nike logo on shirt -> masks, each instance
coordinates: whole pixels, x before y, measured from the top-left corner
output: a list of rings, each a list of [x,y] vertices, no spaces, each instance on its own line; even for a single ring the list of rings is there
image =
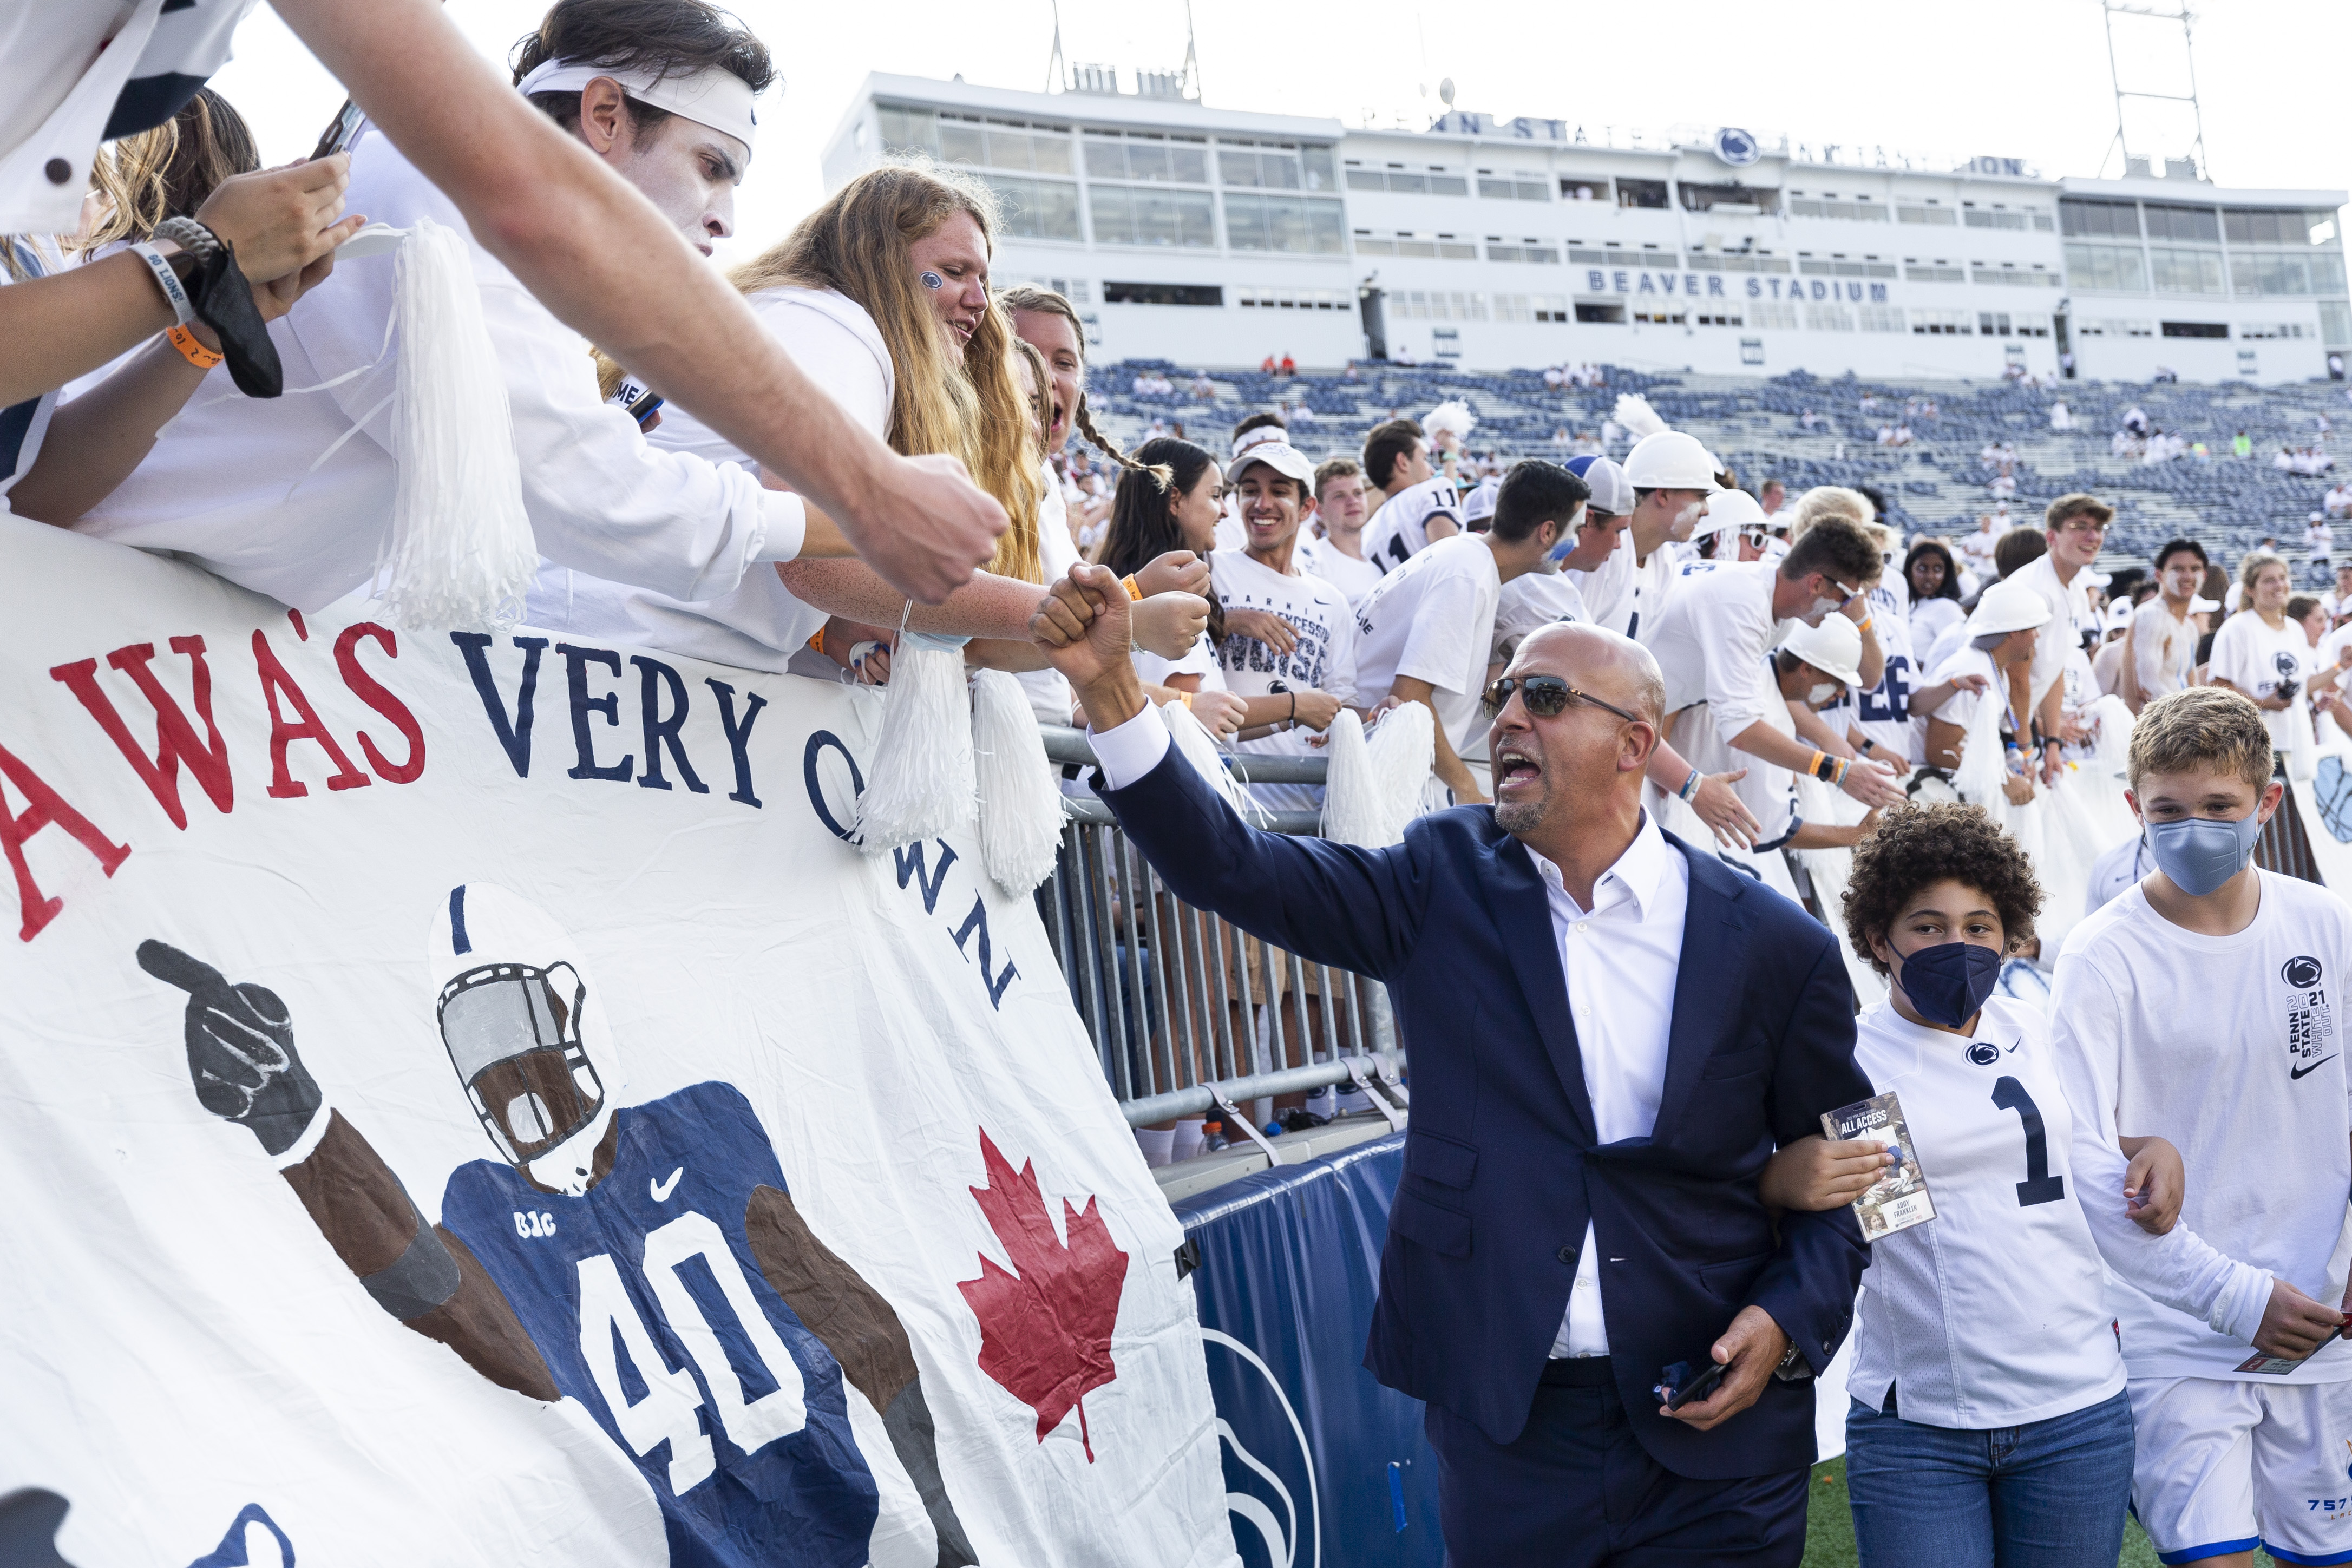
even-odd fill
[[[649,1187],[652,1198],[655,1202],[665,1202],[676,1188],[683,1175],[683,1166],[673,1170],[666,1179],[649,1181]]]
[[[2291,1080],[2298,1080],[2336,1058],[2332,1055],[2307,1066],[2291,1069]]]

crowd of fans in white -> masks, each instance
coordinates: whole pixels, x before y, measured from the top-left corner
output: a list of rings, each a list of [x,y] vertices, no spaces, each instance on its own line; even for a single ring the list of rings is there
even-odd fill
[[[1867,1011],[1860,1056],[1880,1087],[1903,1092],[1939,1221],[1878,1242],[1854,1362],[1852,1488],[1867,1562],[1929,1562],[1920,1533],[1943,1510],[1965,1551],[2066,1505],[2108,1543],[2034,1561],[2112,1562],[2126,1494],[2170,1563],[2230,1558],[2260,1542],[2286,1562],[2352,1562],[2342,1444],[2352,1425],[2352,1354],[2336,1346],[2352,1134],[2327,988],[2352,960],[2352,911],[2322,889],[2290,789],[2352,723],[2352,561],[2326,593],[2298,594],[2281,555],[2255,549],[2226,574],[2194,538],[2168,541],[2137,580],[2098,570],[2110,506],[2069,494],[2027,528],[2001,505],[1959,538],[1899,533],[1873,496],[1840,487],[1747,489],[1690,434],[1654,428],[1612,460],[1615,431],[1560,461],[1475,459],[1459,404],[1377,425],[1356,452],[1313,460],[1291,438],[1305,402],[1244,419],[1218,451],[1168,433],[1122,453],[1087,412],[1085,331],[1062,295],[991,283],[996,202],[977,180],[898,162],[860,174],[730,277],[759,324],[861,429],[905,457],[953,459],[1012,520],[983,570],[927,604],[857,558],[840,522],[722,431],[602,361],[485,249],[471,257],[516,434],[524,508],[542,561],[523,612],[530,624],[754,669],[887,685],[908,638],[946,639],[971,666],[1017,673],[1041,722],[1086,723],[1031,631],[1042,591],[1084,559],[1109,569],[1134,601],[1136,667],[1148,690],[1234,752],[1316,757],[1342,712],[1371,725],[1412,704],[1433,720],[1431,805],[1488,800],[1487,692],[1540,628],[1585,622],[1646,649],[1661,685],[1646,797],[1657,819],[1842,923]],[[453,200],[360,116],[338,121],[326,157],[265,173],[233,108],[206,91],[167,124],[105,149],[74,234],[8,240],[6,283],[40,285],[47,337],[18,339],[0,383],[0,496],[16,515],[184,560],[305,611],[370,592],[398,480],[389,340],[399,296],[391,258],[329,260],[362,221],[468,228]],[[759,42],[694,0],[561,0],[513,61],[520,91],[709,254],[751,155],[749,101],[773,75]],[[236,396],[218,385],[225,335],[174,290],[231,252],[294,396]],[[1782,1206],[1834,1207],[1881,1179],[1876,1145],[1805,1141],[1775,1157],[1764,1195]],[[2036,1476],[2006,1476],[1929,1439],[1999,1427],[2048,1447]],[[2069,925],[2049,1006],[1993,994],[2004,965]],[[2333,487],[2303,541],[2326,561],[2352,485]],[[1874,412],[1891,446],[1937,411],[1918,399]],[[1314,810],[1316,784],[1253,785],[1268,808]],[[96,359],[70,340],[125,319],[147,325]],[[1605,385],[1597,366],[1547,371],[1559,389]],[[1931,1472],[1978,1500],[1921,1501]],[[1175,1153],[1176,1127],[1140,1134],[1155,1160]],[[2281,465],[2325,474],[2323,439]],[[1152,370],[1133,392],[1174,398],[1175,381]]]

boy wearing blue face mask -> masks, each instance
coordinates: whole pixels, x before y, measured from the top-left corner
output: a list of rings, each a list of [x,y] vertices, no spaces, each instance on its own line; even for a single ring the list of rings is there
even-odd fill
[[[2283,798],[2263,711],[2241,694],[2210,685],[2168,694],[2147,705],[2135,727],[2128,760],[2129,793],[2157,869],[2074,927],[2056,965],[2053,1034],[2077,1121],[2103,1143],[2127,1133],[2168,1137],[2197,1172],[2185,1224],[2230,1260],[2231,1280],[2200,1320],[2167,1310],[2128,1282],[2112,1287],[2137,1437],[2134,1508],[2166,1563],[2249,1563],[2258,1543],[2284,1563],[2351,1563],[2352,1353],[2340,1344],[2347,1191],[2352,1191],[2352,1113],[2332,994],[2352,964],[2352,907],[2323,887],[2255,868],[2252,847]]]
[[[1889,999],[1858,1019],[1855,1059],[1878,1092],[1896,1093],[1937,1213],[1933,1220],[1874,1239],[1856,1317],[1847,1414],[1848,1479],[1861,1563],[1890,1568],[1968,1568],[2024,1561],[2049,1568],[2112,1568],[2118,1552],[2133,1468],[2133,1420],[2100,1266],[2104,1262],[2182,1310],[2207,1312],[2231,1281],[2232,1265],[2175,1222],[2182,1190],[2179,1155],[2160,1138],[2089,1141],[2071,1112],[2040,1009],[1993,994],[2002,958],[2030,939],[2042,896],[2025,852],[1975,806],[1900,805],[1857,847],[1844,904],[1850,941],[1889,981]],[[1853,1199],[1885,1171],[1890,1158],[1874,1144],[1803,1139],[1777,1154],[1759,1188],[1767,1203],[1813,1210]]]

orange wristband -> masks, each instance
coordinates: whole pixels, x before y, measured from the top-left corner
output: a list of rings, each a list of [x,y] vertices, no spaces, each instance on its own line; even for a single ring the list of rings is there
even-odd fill
[[[1179,699],[1189,711],[1193,706],[1193,693],[1180,690],[1177,695]]]
[[[1129,575],[1123,580],[1123,585],[1130,600],[1139,601],[1144,596],[1134,575]]]
[[[224,356],[205,347],[185,325],[175,325],[165,332],[166,338],[183,357],[200,371],[207,371],[224,362]]]

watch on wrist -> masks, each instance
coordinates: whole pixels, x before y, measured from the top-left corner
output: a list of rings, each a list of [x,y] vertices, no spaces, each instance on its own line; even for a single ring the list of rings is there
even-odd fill
[[[1809,1364],[1805,1362],[1795,1341],[1791,1339],[1772,1375],[1777,1380],[1787,1382],[1811,1378],[1813,1375]]]

